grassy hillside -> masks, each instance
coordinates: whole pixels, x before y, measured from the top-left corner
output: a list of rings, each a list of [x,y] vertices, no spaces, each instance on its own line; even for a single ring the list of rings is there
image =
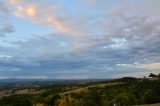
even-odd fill
[[[0,101],[0,106],[160,106],[160,104],[154,104],[156,103],[160,103],[160,79],[143,79],[129,78],[125,77],[127,78],[115,79],[117,80],[106,81],[87,83],[62,84],[55,84],[41,85],[40,88],[24,89],[20,89],[16,90],[12,93],[11,94],[1,98]],[[144,104],[149,104],[147,105],[142,105]]]
[[[136,106],[160,106],[160,104],[147,104],[145,105],[133,105]]]
[[[76,90],[68,91],[69,92],[60,93],[61,97],[59,106],[75,106],[73,105],[82,106],[115,106],[113,105],[120,106],[129,106],[134,105],[147,104],[158,103],[160,99],[160,92],[159,94],[160,86],[160,80],[158,79],[154,80],[148,79],[141,79],[127,78],[123,78],[114,81],[103,83],[96,84],[91,86],[83,87],[85,88],[80,88]]]
[[[62,96],[66,95],[67,94],[75,93],[86,92],[88,91],[88,89],[96,87],[101,88],[108,86],[119,85],[117,84],[122,84],[122,82],[113,82],[111,83],[102,83],[89,86],[83,87],[81,87],[77,89],[73,90],[60,93],[58,93]]]

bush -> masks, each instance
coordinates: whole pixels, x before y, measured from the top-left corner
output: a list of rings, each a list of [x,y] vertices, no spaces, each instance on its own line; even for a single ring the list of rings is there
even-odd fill
[[[112,105],[116,104],[118,106],[130,106],[135,104],[135,98],[133,94],[129,93],[124,93],[120,94],[116,96],[115,97],[113,101],[111,103]]]
[[[0,101],[0,106],[32,106],[32,103],[30,97],[27,95],[12,95],[14,96],[6,97],[2,98]]]

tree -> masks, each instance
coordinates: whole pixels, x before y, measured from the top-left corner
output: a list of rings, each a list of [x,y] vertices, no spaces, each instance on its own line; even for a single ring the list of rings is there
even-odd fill
[[[56,105],[56,101],[61,98],[58,94],[54,94],[52,97],[45,101],[45,105],[46,104],[50,106],[55,106]]]
[[[157,77],[158,76],[152,73],[150,73],[149,76],[150,77],[155,78],[153,77]]]
[[[148,89],[144,94],[144,102],[148,104],[150,104],[158,102],[158,98],[156,94],[152,89]]]
[[[0,106],[32,106],[32,102],[29,96],[27,95],[12,95],[14,96],[5,97],[0,100]]]
[[[111,101],[112,106],[113,105],[116,104],[118,106],[130,106],[135,104],[136,103],[135,98],[135,96],[133,94],[129,93],[123,93],[121,94],[120,94],[116,96],[115,97],[113,101]]]

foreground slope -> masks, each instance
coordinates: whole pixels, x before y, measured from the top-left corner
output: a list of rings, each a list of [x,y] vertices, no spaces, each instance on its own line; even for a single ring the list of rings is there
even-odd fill
[[[77,83],[79,82],[72,84],[68,83],[68,84],[64,83],[58,84],[42,84],[40,88],[34,88],[34,90],[28,90],[31,92],[27,93],[20,93],[20,91],[19,90],[15,90],[15,92],[19,92],[19,93],[12,93],[6,97],[2,97],[0,100],[0,106],[140,106],[138,105],[147,106],[160,106],[159,104],[155,104],[156,103],[160,103],[160,79],[158,78],[154,78],[146,79],[148,78],[141,79],[131,78],[128,77],[124,78],[114,80],[86,83]],[[152,104],[154,105],[142,105],[144,104]]]

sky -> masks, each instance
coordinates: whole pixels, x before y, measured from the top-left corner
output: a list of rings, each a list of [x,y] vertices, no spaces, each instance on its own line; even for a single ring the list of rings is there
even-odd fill
[[[126,76],[131,77],[139,77],[148,76],[149,73],[160,73],[160,16],[159,12],[160,8],[160,0],[0,0],[0,79],[12,78],[23,79],[87,79],[98,78],[96,79],[118,78]]]

